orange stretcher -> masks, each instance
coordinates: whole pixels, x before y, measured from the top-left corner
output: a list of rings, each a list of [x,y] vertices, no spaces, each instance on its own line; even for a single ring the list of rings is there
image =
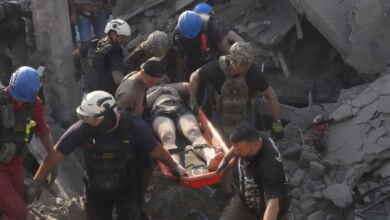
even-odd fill
[[[226,167],[218,172],[210,172],[204,169],[194,169],[189,165],[185,164],[184,168],[185,167],[189,176],[179,178],[171,173],[169,168],[162,163],[158,162],[160,169],[165,176],[173,180],[178,182],[178,184],[187,187],[194,188],[198,188],[215,184],[219,182],[222,178],[223,174],[231,167],[234,162],[233,158]],[[200,108],[198,114],[198,118],[200,129],[204,137],[208,142],[211,146],[217,146],[221,148],[226,155],[229,149],[223,140],[221,136],[208,119],[204,113]]]

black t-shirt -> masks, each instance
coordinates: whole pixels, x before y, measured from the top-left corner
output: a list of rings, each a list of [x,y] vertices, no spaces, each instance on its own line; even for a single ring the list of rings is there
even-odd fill
[[[197,37],[193,39],[187,39],[182,36],[177,25],[174,31],[174,45],[184,54],[185,58],[185,63],[188,73],[191,73],[200,67],[208,62],[212,59],[218,58],[222,54],[219,52],[218,45],[221,43],[225,36],[220,32],[220,28],[214,19],[211,16],[208,20],[206,27],[206,21],[203,21],[201,33]],[[206,34],[207,38],[208,48],[211,50],[207,53],[211,56],[207,59],[202,55],[201,40],[201,34]],[[202,19],[205,19],[204,15],[202,15]]]
[[[282,157],[279,151],[272,140],[266,136],[261,136],[262,142],[262,146],[260,150],[253,158],[247,159],[240,157],[238,167],[239,171],[240,189],[240,196],[244,203],[253,214],[257,216],[262,216],[265,210],[267,200],[274,198],[279,198],[279,215],[284,214],[288,208],[287,189],[288,187],[287,178],[284,171]]]
[[[127,119],[130,117],[120,117],[121,122],[120,125],[114,131],[107,133],[103,140],[109,142],[113,142],[118,135],[117,134],[121,132],[123,128],[121,124],[128,123],[132,123],[132,129],[130,129],[129,137],[133,142],[131,146],[136,148],[135,151],[143,155],[148,154],[154,150],[157,144],[157,142],[153,135],[152,131],[148,125],[138,116],[129,112],[123,111],[120,115],[127,114],[131,114],[131,120]],[[63,134],[59,140],[56,145],[56,150],[65,155],[67,155],[74,151],[77,148],[82,146],[88,139],[95,138],[97,135],[93,127],[81,121],[77,121]],[[98,138],[102,139],[101,137]]]
[[[225,80],[225,75],[221,69],[218,61],[212,61],[204,66],[199,70],[199,88],[204,88],[206,84],[210,82],[219,95],[222,86]],[[248,86],[249,92],[249,96],[251,96],[258,91],[262,92],[266,90],[269,86],[268,81],[264,78],[263,74],[260,69],[257,65],[253,64],[249,69],[245,77],[245,80]]]
[[[119,72],[124,73],[126,69],[123,63],[124,57],[123,58],[122,48],[118,46],[113,46],[113,48],[108,51],[102,58],[103,62],[99,62],[88,67],[87,72],[84,80],[87,93],[88,92],[96,90],[103,90],[110,93],[110,94],[115,95],[115,92],[118,86],[114,81],[112,77],[112,72],[115,71]],[[80,54],[84,57],[89,59],[88,54],[88,50],[96,49],[96,43],[89,43],[84,45],[84,46],[80,48]]]

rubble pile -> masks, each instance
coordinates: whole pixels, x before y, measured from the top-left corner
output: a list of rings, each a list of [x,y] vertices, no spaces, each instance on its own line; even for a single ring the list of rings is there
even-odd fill
[[[286,128],[287,136],[279,145],[285,160],[286,169],[290,177],[291,190],[289,195],[292,199],[289,215],[292,219],[345,219],[352,216],[366,217],[368,219],[385,219],[389,217],[390,209],[388,205],[390,189],[390,143],[389,138],[390,118],[389,114],[390,104],[388,100],[390,96],[390,75],[387,74],[363,88],[352,88],[355,93],[348,91],[350,98],[337,103],[338,107],[334,104],[327,104],[299,109],[294,112],[295,117]],[[316,113],[326,115],[324,122],[325,129],[322,134],[318,134],[318,127],[309,126]],[[322,146],[318,146],[316,140],[321,142]],[[342,94],[343,99],[348,96]]]

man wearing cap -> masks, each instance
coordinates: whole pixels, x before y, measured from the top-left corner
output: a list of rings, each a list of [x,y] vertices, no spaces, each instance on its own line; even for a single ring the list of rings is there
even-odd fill
[[[24,66],[17,69],[12,75],[8,87],[0,90],[0,185],[0,209],[3,214],[2,219],[26,220],[26,208],[24,196],[23,159],[28,150],[28,146],[33,134],[38,137],[49,154],[53,151],[53,140],[48,126],[44,119],[43,108],[42,102],[37,96],[40,86],[40,78],[37,71],[30,67]]]
[[[145,62],[141,66],[141,70],[132,72],[125,77],[122,81],[117,90],[115,94],[118,104],[118,108],[124,110],[129,110],[135,113],[140,116],[144,115],[145,109],[145,105],[146,89],[156,85],[161,81],[163,74],[161,70],[162,68],[161,60],[156,57],[152,57]]]
[[[117,90],[115,94],[117,101],[119,109],[124,110],[130,111],[140,116],[144,116],[146,112],[145,110],[146,102],[145,103],[146,95],[146,90],[151,87],[157,85],[161,81],[163,74],[161,70],[162,68],[161,60],[156,57],[152,57],[145,62],[141,66],[141,70],[132,72],[125,77],[122,81]],[[143,190],[145,191],[152,174],[151,162],[148,156],[144,155],[144,159],[143,186]]]
[[[217,58],[221,55],[225,55],[229,53],[229,43],[220,32],[220,29],[213,18],[206,14],[201,14],[191,11],[184,11],[179,17],[178,23],[174,31],[174,44],[177,48],[178,52],[184,56],[184,63],[186,75],[186,80],[189,80],[190,74],[198,68],[210,61]]]
[[[272,115],[273,123],[271,134],[274,138],[278,139],[283,137],[283,127],[280,120],[280,112],[278,99],[272,88],[264,77],[259,67],[254,64],[254,54],[251,45],[246,42],[241,41],[233,44],[230,48],[230,55],[220,57],[218,61],[213,61],[205,65],[193,73],[190,80],[190,102],[193,109],[200,103],[201,99],[198,95],[202,88],[209,83],[213,86],[216,91],[216,109],[221,118],[225,135],[229,136],[233,128],[242,122],[247,120],[247,113],[249,109],[250,99],[261,93],[266,97]]]

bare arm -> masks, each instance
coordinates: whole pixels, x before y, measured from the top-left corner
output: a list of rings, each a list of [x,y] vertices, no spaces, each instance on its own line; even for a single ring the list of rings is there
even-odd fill
[[[54,151],[53,148],[54,144],[53,139],[51,135],[51,133],[49,133],[39,136],[39,138],[42,144],[45,148],[48,153],[49,154],[53,152]]]
[[[151,157],[162,162],[164,164],[169,168],[172,169],[177,166],[177,163],[173,160],[171,156],[168,152],[168,151],[164,149],[161,145],[161,144],[158,143],[154,150],[149,154]]]
[[[190,98],[195,98],[199,88],[199,69],[197,70],[191,74],[189,88],[190,94]]]
[[[232,31],[229,31],[226,37],[227,41],[229,42],[233,42],[233,43],[235,42],[244,41],[243,38],[234,31],[230,30]]]
[[[117,85],[119,85],[124,77],[123,73],[116,71],[112,71],[112,77],[114,81]]]
[[[263,218],[261,219],[266,220],[276,220],[278,215],[279,209],[279,200],[278,198],[274,198],[266,201],[266,207]]]
[[[219,49],[222,55],[227,55],[229,54],[229,50],[230,48],[229,43],[227,39],[228,38],[224,38],[218,45],[218,49]]]
[[[42,164],[40,166],[33,179],[39,182],[44,182],[47,177],[62,160],[62,159],[66,156],[56,150],[55,150],[49,154],[44,160]]]
[[[263,95],[265,96],[268,101],[268,103],[272,116],[273,120],[276,121],[280,119],[280,109],[278,99],[271,86],[269,86],[264,92],[263,90]]]

